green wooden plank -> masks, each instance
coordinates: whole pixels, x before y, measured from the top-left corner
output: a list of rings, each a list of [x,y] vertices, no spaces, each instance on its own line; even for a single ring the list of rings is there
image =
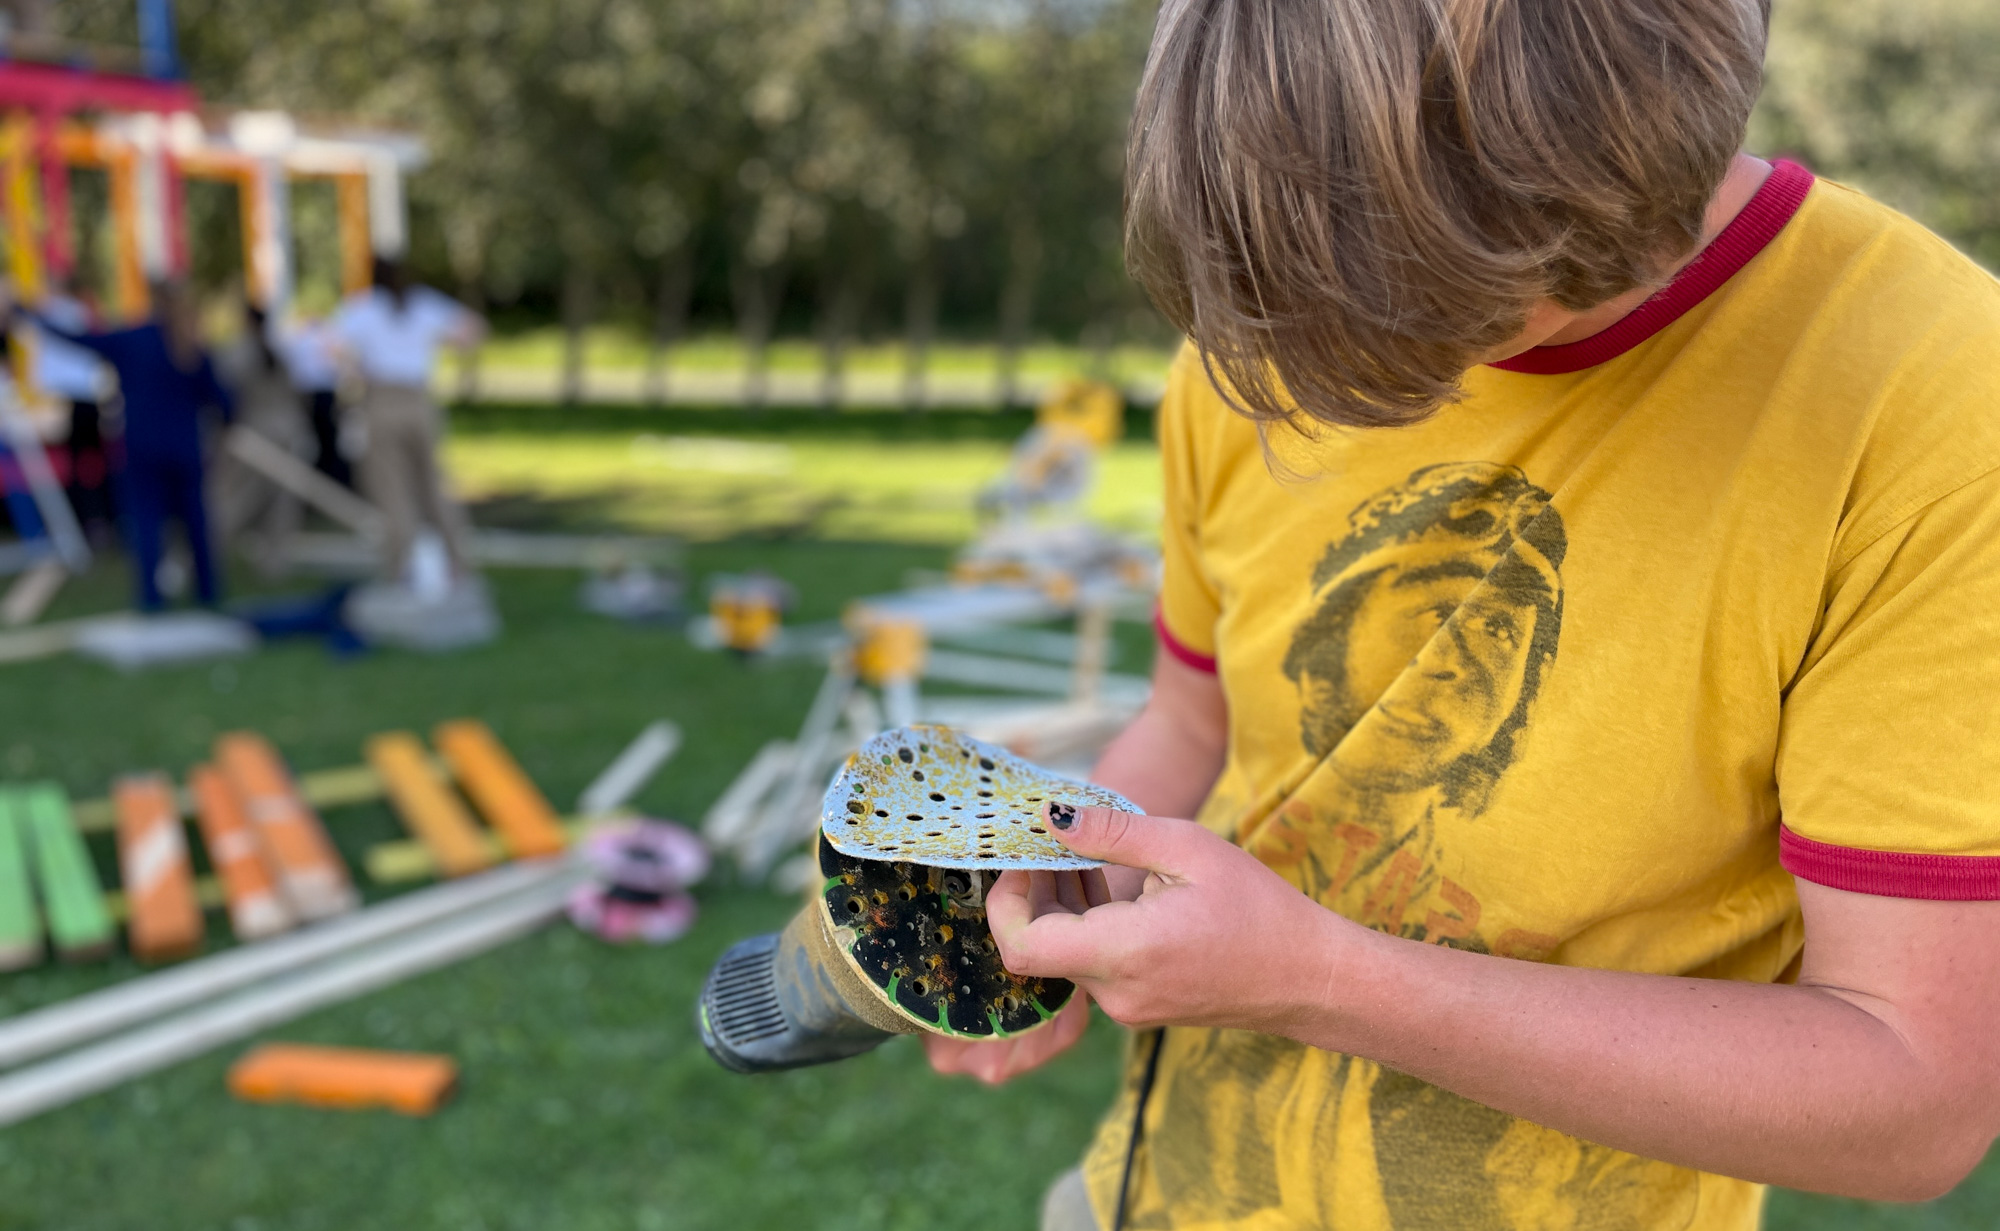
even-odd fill
[[[43,941],[40,917],[36,907],[29,873],[25,823],[18,791],[0,791],[0,970],[16,970],[39,964],[43,957]]]
[[[29,786],[22,792],[34,849],[35,865],[51,939],[58,954],[71,961],[107,955],[114,946],[114,927],[89,853],[73,821],[66,795],[57,785],[45,783]]]

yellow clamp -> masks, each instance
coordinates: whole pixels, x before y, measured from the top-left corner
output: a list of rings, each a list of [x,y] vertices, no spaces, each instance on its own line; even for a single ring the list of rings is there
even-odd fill
[[[1103,382],[1073,379],[1056,385],[1037,409],[1036,423],[1055,435],[1081,437],[1094,449],[1102,449],[1117,441],[1123,432],[1124,401],[1117,389]]]
[[[857,676],[867,685],[879,687],[893,680],[910,680],[918,677],[923,668],[927,651],[927,639],[923,626],[918,621],[875,615],[862,609],[849,612],[847,624],[854,637],[854,663]]]

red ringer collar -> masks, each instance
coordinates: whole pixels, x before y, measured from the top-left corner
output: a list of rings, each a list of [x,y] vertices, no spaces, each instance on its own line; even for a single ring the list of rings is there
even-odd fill
[[[1709,296],[1769,244],[1798,210],[1815,179],[1811,172],[1797,163],[1779,159],[1759,190],[1717,237],[1663,288],[1609,328],[1575,343],[1534,348],[1488,366],[1511,372],[1544,375],[1574,373],[1611,360],[1652,337]]]

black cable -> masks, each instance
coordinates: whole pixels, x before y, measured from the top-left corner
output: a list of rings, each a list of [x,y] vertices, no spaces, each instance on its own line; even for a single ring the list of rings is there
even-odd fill
[[[1153,1085],[1164,1040],[1164,1027],[1152,1031],[1152,1045],[1136,1089],[1134,1117],[1122,1169],[1114,1215],[1109,1231],[1123,1231],[1129,1195],[1130,1178],[1143,1131],[1143,1120]]]

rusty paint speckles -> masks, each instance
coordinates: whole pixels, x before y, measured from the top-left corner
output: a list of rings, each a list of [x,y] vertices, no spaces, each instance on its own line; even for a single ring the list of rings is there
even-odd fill
[[[935,725],[888,730],[870,741],[847,764],[826,793],[822,811],[823,833],[831,846],[850,857],[904,861],[946,868],[1082,869],[1101,865],[1071,853],[1043,825],[1043,802],[1053,800],[1072,807],[1100,807],[1136,812],[1141,810],[1115,792],[1062,778],[996,747]],[[959,825],[951,814],[977,808],[978,833]]]

